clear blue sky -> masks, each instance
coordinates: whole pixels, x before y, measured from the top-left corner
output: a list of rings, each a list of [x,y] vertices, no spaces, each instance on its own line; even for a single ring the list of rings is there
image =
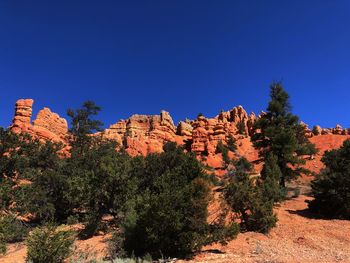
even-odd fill
[[[78,107],[84,100],[91,99],[104,108],[100,116],[106,126],[132,114],[158,114],[162,108],[169,111],[176,122],[186,118],[195,118],[200,111],[207,116],[214,116],[222,109],[227,110],[240,103],[249,111],[259,112],[267,107],[269,83],[273,80],[282,80],[292,99],[293,111],[310,125],[333,126],[338,123],[346,127],[350,127],[350,1],[346,0],[267,0],[217,1],[196,0],[126,1],[24,0],[1,0],[0,5],[0,125],[8,126],[13,116],[14,102],[20,98],[35,98],[35,114],[40,108],[47,106],[64,117],[68,107]]]

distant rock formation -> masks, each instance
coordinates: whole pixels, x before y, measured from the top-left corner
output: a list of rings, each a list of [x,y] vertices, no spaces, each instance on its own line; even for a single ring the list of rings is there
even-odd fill
[[[59,142],[66,143],[66,137],[68,134],[68,128],[67,121],[63,118],[62,118],[57,114],[50,111],[52,110],[45,108],[39,111],[35,120],[31,123],[32,112],[32,108],[34,101],[31,99],[21,99],[16,102],[15,111],[15,115],[13,119],[12,125],[10,127],[11,130],[16,133],[28,133],[41,140],[51,140],[55,142]]]
[[[31,126],[32,106],[34,101],[31,99],[21,99],[16,102],[15,109],[15,115],[12,122],[11,129],[12,131],[17,133],[24,132],[28,132],[28,131]]]
[[[165,142],[172,141],[176,141],[176,129],[172,119],[168,112],[163,111],[158,115],[134,115],[126,120],[121,120],[112,125],[101,133],[104,138],[113,139],[125,147],[127,152],[133,155],[137,155],[140,154],[145,155],[148,153],[157,152],[161,152]]]
[[[341,126],[338,123],[335,128],[321,128],[321,127],[317,125],[313,127],[312,133],[310,137],[320,135],[327,135],[331,134],[336,135],[349,135],[349,129],[345,129]]]
[[[125,120],[120,120],[103,131],[96,134],[106,138],[116,140],[130,155],[147,155],[148,153],[161,152],[164,144],[167,142],[175,142],[180,145],[185,145],[186,150],[194,152],[198,156],[207,156],[208,162],[221,163],[216,153],[215,153],[218,142],[221,141],[226,145],[230,137],[236,139],[240,145],[238,145],[238,153],[251,156],[255,158],[256,155],[250,141],[250,136],[254,133],[253,126],[256,120],[266,113],[262,112],[258,117],[253,113],[248,115],[242,106],[237,106],[228,111],[222,111],[216,116],[212,118],[207,118],[200,114],[195,120],[190,120],[180,121],[176,127],[169,113],[165,111],[161,111],[159,115],[133,115],[129,118]],[[21,99],[16,102],[15,109],[15,114],[10,129],[17,133],[28,133],[41,140],[50,140],[67,144],[68,128],[67,121],[57,114],[52,112],[49,108],[44,108],[38,112],[35,120],[31,123],[33,99]],[[323,135],[349,135],[348,129],[343,129],[339,124],[334,128],[323,128],[316,126],[311,130],[306,124],[301,122],[306,137],[310,138]]]

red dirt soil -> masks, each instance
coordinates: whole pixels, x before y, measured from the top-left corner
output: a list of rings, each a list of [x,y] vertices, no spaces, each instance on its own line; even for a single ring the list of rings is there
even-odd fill
[[[279,207],[275,209],[279,220],[276,227],[267,235],[251,232],[239,234],[237,238],[224,246],[218,244],[205,247],[200,254],[195,257],[191,262],[272,262],[290,263],[305,262],[350,262],[350,221],[342,220],[330,220],[314,219],[306,212],[307,204],[305,201],[311,198],[303,196],[285,202]]]
[[[225,247],[218,244],[205,247],[191,262],[279,262],[291,263],[302,262],[350,262],[350,221],[342,220],[331,220],[315,219],[305,211],[307,204],[305,200],[311,199],[303,195],[295,199],[289,200],[283,203],[275,210],[279,219],[277,226],[267,235],[250,232],[237,235],[237,239],[231,241]],[[104,236],[97,236],[85,241],[79,241],[76,246],[81,250],[85,250],[96,251],[97,256],[102,256],[105,251],[106,242]],[[17,263],[24,262],[26,250],[24,244],[11,244],[8,253],[0,258],[0,263]]]
[[[251,232],[238,235],[237,239],[230,242],[227,246],[215,245],[206,247],[192,262],[312,262],[350,262],[350,221],[340,220],[326,220],[309,218],[304,210],[308,207],[305,201],[310,198],[301,195],[300,197],[283,203],[276,210],[279,220],[276,228],[274,228],[268,236]],[[323,167],[321,160],[323,154],[326,150],[337,149],[342,145],[343,141],[350,138],[350,136],[329,134],[325,135],[315,136],[309,139],[319,149],[319,153],[315,155],[313,160],[308,160],[305,166],[312,171],[318,173]],[[97,236],[87,240],[75,242],[78,250],[96,254],[98,257],[102,257],[106,252],[106,236]],[[9,244],[6,256],[0,256],[0,263],[17,263],[24,262],[26,253],[26,248],[23,243]],[[257,153],[252,146],[249,138],[244,138],[238,141],[238,152],[248,158],[248,160],[253,161],[257,159]],[[222,165],[219,154],[210,161],[218,166]],[[303,177],[303,182],[309,181],[314,177]],[[215,207],[212,206],[208,208],[215,214]]]

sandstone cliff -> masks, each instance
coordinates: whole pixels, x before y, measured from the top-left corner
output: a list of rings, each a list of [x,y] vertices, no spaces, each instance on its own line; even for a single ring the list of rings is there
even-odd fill
[[[171,117],[167,111],[163,111],[158,115],[134,115],[126,120],[121,120],[112,125],[101,133],[103,137],[116,140],[119,144],[124,146],[129,154],[136,155],[140,154],[145,155],[152,152],[160,152],[165,142],[170,141],[176,141],[176,128]]]
[[[13,132],[20,133],[27,133],[33,135],[33,136],[42,140],[52,140],[52,141],[65,143],[68,132],[68,128],[67,121],[63,118],[61,118],[58,114],[51,112],[51,110],[47,108],[44,108],[38,112],[36,119],[31,123],[33,100],[31,99],[21,99],[16,102],[15,110],[15,114],[12,125],[11,124],[10,128]]]
[[[134,115],[125,120],[120,120],[103,131],[99,133],[102,137],[115,140],[131,155],[147,155],[148,153],[161,152],[164,143],[171,141],[184,146],[187,151],[192,151],[200,158],[209,165],[220,170],[222,167],[222,155],[215,153],[218,142],[221,141],[225,144],[232,138],[236,140],[238,148],[236,153],[229,152],[230,157],[234,157],[235,153],[244,156],[249,160],[254,162],[258,157],[257,151],[253,148],[250,138],[253,132],[253,127],[255,120],[265,113],[263,111],[258,117],[253,113],[249,114],[244,110],[242,106],[237,106],[228,111],[223,111],[213,118],[207,118],[200,114],[195,120],[190,120],[180,121],[176,127],[169,113],[165,111],[161,111],[159,115]],[[34,101],[31,99],[21,99],[16,102],[15,109],[15,114],[10,129],[17,133],[28,133],[41,140],[50,140],[67,144],[68,126],[66,120],[57,114],[52,112],[49,108],[44,108],[39,111],[34,121],[31,121]],[[339,145],[344,139],[348,138],[348,129],[343,129],[339,124],[334,128],[323,128],[316,126],[311,130],[306,124],[302,123],[304,130],[306,136],[320,148],[322,153]],[[321,166],[320,162],[321,154],[318,154],[313,161],[309,160],[307,166],[315,171],[319,170]]]

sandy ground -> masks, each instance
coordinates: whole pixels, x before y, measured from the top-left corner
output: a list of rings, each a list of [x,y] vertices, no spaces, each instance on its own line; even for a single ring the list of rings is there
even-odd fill
[[[192,262],[243,262],[272,263],[286,262],[290,263],[305,262],[350,262],[350,221],[342,220],[324,220],[315,218],[306,211],[307,205],[304,200],[311,199],[305,196],[301,196],[297,198],[285,202],[279,207],[275,209],[279,219],[277,227],[272,230],[269,235],[265,235],[251,232],[241,234],[234,240],[225,246],[217,245],[212,245],[203,249],[202,253],[196,256]]]
[[[250,232],[238,235],[237,239],[230,242],[225,247],[218,244],[205,247],[201,253],[196,256],[189,262],[247,262],[268,263],[291,262],[289,263],[306,262],[350,262],[350,221],[342,220],[325,220],[315,218],[306,211],[307,205],[304,201],[310,198],[303,195],[299,197],[285,202],[280,206],[275,209],[279,219],[277,226],[267,235]],[[97,236],[87,240],[78,242],[77,247],[82,251],[88,251],[89,254],[96,252],[97,255],[103,255],[106,243],[104,236]],[[0,263],[19,263],[24,261],[26,250],[24,244],[11,244],[8,253],[0,258]]]

